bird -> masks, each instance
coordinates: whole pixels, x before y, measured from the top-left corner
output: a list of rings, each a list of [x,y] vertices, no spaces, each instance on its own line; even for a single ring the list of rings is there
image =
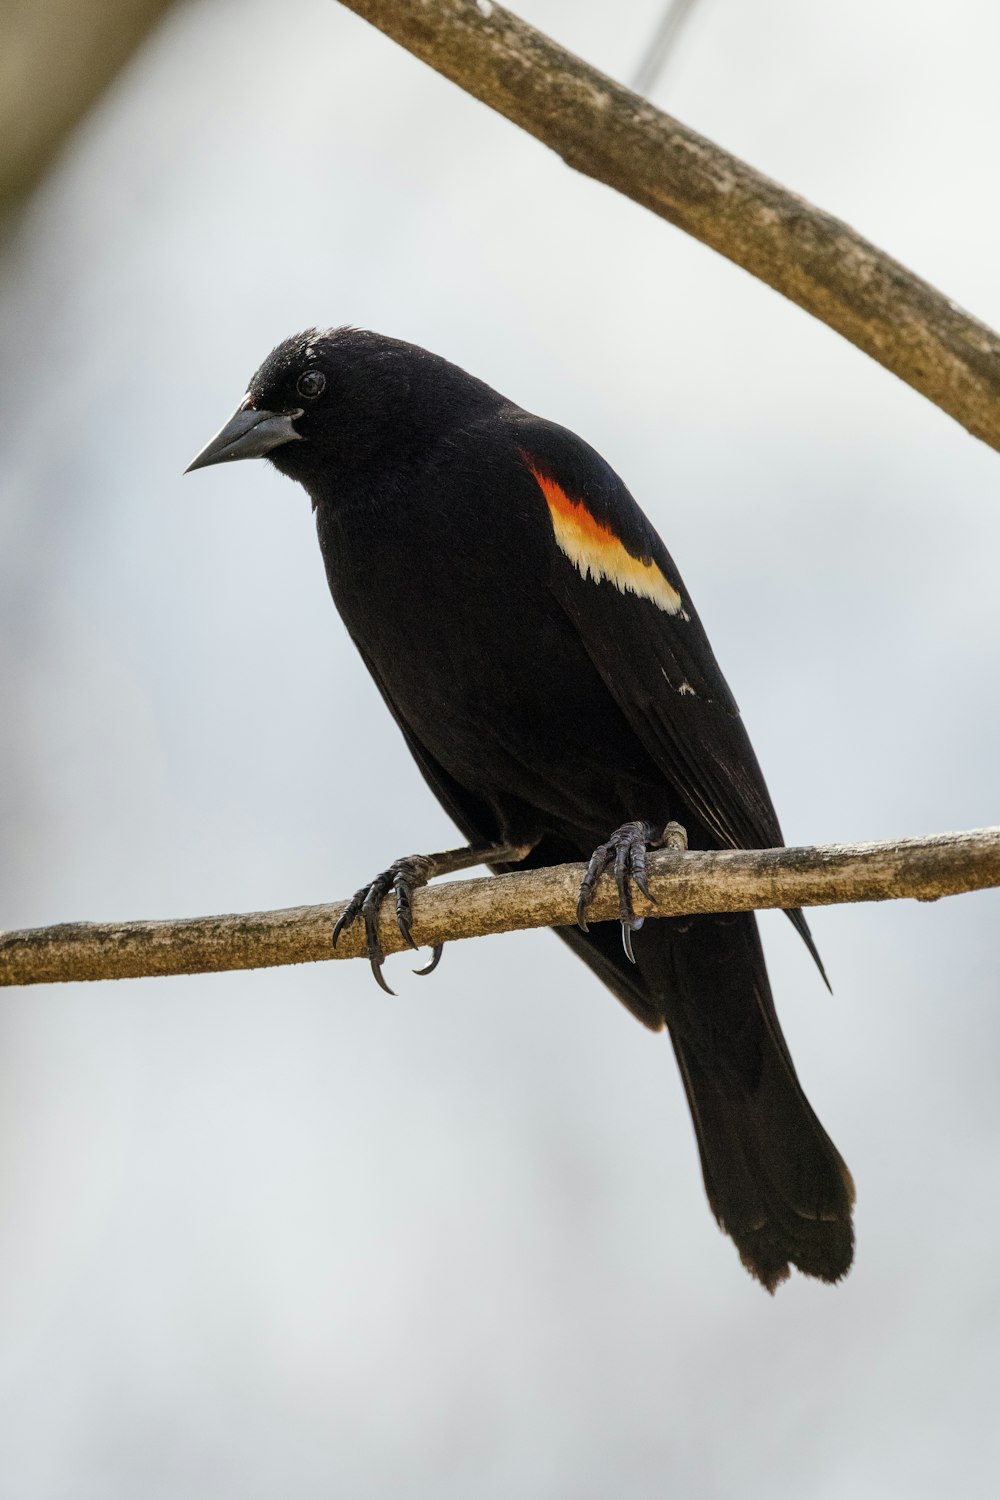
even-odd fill
[[[400,859],[358,888],[336,928],[362,921],[372,970],[385,989],[377,922],[383,899],[393,900],[400,932],[413,947],[411,892],[434,876],[484,863],[495,873],[585,861],[575,925],[553,929],[644,1026],[669,1034],[690,1108],[709,1207],[748,1271],[772,1293],[792,1269],[831,1284],[844,1277],[852,1263],[854,1189],[849,1170],[806,1099],[778,1021],[754,912],[639,918],[632,889],[648,892],[646,858],[652,848],[752,849],[782,846],[782,831],[747,731],[680,574],[656,531],[611,465],[573,431],[528,412],[446,359],[415,345],[360,328],[309,329],[278,344],[254,374],[235,413],[188,468],[263,457],[310,496],[328,583],[337,610],[430,789],[468,842],[462,849]],[[617,886],[620,925],[586,920],[595,885],[606,870]],[[823,974],[821,961],[801,910],[787,912]]]

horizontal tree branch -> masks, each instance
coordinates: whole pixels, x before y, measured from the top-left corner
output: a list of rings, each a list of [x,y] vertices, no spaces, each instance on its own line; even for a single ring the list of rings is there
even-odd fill
[[[342,0],[343,4],[446,77],[556,151],[570,166],[628,196],[724,255],[828,325],[935,403],[975,436],[1000,450],[1000,336],[840,221],[809,204],[587,64],[491,0]]]
[[[910,898],[925,900],[1000,885],[1000,827],[888,842],[750,851],[692,852],[660,851],[649,856],[651,903],[636,892],[636,910],[642,915],[670,915]],[[345,902],[273,911],[161,921],[69,924],[0,934],[0,986],[247,969],[360,956],[364,949],[358,924],[344,932],[336,950],[331,949],[331,930]],[[452,881],[414,894],[414,936],[424,946],[521,929],[572,924],[584,865],[574,864],[479,879]],[[615,919],[618,899],[609,877],[602,878],[592,908],[593,921]],[[380,933],[386,953],[404,948],[389,901],[383,907]]]

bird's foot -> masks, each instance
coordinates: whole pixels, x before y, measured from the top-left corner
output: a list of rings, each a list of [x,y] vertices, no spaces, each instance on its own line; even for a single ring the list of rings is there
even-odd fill
[[[364,922],[367,953],[376,982],[387,994],[394,994],[383,977],[382,969],[386,956],[380,941],[378,929],[380,908],[383,900],[391,890],[394,894],[397,926],[405,942],[412,948],[418,948],[412,936],[412,893],[439,872],[435,856],[414,855],[399,859],[355,893],[348,903],[333,929],[332,944],[336,946],[341,933],[360,916]],[[430,963],[414,972],[420,975],[430,974],[437,966],[443,951],[443,943],[434,947]]]
[[[391,890],[394,894],[397,926],[405,942],[415,950],[418,946],[412,935],[412,893],[436,876],[453,873],[483,864],[492,865],[521,862],[532,851],[538,839],[518,843],[482,843],[429,855],[413,855],[396,860],[392,865],[355,893],[340,916],[333,930],[332,942],[335,947],[340,934],[360,916],[364,922],[367,952],[375,979],[386,993],[393,994],[382,975],[385,954],[379,939],[378,926],[381,903]],[[444,944],[434,945],[430,962],[414,973],[423,976],[432,973],[439,963]]]
[[[579,891],[576,914],[579,927],[587,932],[587,914],[601,875],[612,868],[619,898],[619,919],[621,923],[623,946],[629,960],[635,963],[631,934],[641,928],[644,919],[635,914],[631,887],[633,883],[642,894],[649,898],[647,871],[647,852],[651,849],[664,848],[687,849],[687,831],[678,823],[671,820],[660,833],[653,824],[645,821],[634,821],[622,825],[593,853]]]

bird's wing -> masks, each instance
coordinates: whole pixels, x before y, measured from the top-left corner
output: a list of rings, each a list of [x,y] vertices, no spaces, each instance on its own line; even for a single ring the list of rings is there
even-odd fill
[[[510,424],[521,460],[535,480],[538,504],[547,508],[552,524],[551,590],[574,625],[604,683],[665,778],[706,831],[723,848],[779,847],[783,841],[777,816],[735,700],[717,664],[702,625],[666,547],[619,477],[595,451],[568,430],[520,413]],[[820,963],[801,913],[789,914]]]
[[[783,842],[778,820],[734,698],[716,662],[708,640],[666,548],[618,476],[596,452],[566,430],[532,418],[518,434],[523,461],[535,477],[539,501],[551,513],[553,541],[551,587],[608,688],[657,765],[693,813],[723,847],[771,847]]]

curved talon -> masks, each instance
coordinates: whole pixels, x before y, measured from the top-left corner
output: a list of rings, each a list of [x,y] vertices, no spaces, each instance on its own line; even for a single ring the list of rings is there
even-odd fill
[[[619,911],[623,929],[631,927],[635,917],[630,885],[631,855],[631,841],[627,842],[623,840],[615,847],[614,876],[619,898]],[[631,957],[631,942],[625,941],[625,952]]]
[[[589,931],[586,915],[593,897],[597,882],[611,860],[611,844],[607,843],[599,846],[592,855],[586,872],[580,886],[576,908],[577,924],[584,933]]]
[[[389,987],[382,975],[382,969],[385,959],[385,953],[381,946],[378,931],[378,920],[382,900],[386,893],[388,883],[384,875],[374,881],[368,891],[361,909],[365,927],[367,952],[372,972],[381,989],[388,994],[394,996],[395,992]]]
[[[393,880],[393,888],[395,895],[395,907],[397,924],[401,934],[411,948],[417,951],[419,946],[413,939],[411,928],[412,922],[411,885],[402,871],[397,871]]]
[[[613,858],[613,846],[611,840],[596,849],[590,859],[587,870],[579,890],[576,911],[577,924],[584,933],[589,930],[586,915],[594,894],[598,880],[607,868]]]
[[[432,956],[428,964],[422,968],[416,969],[412,972],[416,975],[424,977],[432,973],[438,965],[442,956],[444,947],[444,943],[435,944],[432,952]]]
[[[632,934],[643,926],[644,919],[635,914],[632,890],[632,884],[646,897],[650,898],[647,863],[647,849],[658,844],[652,824],[636,821],[624,825],[615,831],[608,840],[597,848],[591,858],[579,891],[576,912],[578,925],[585,933],[588,929],[586,916],[600,877],[608,870],[612,870],[618,895],[623,947],[629,961],[635,963]],[[674,847],[673,837],[685,835],[679,825],[670,824],[664,833]]]
[[[331,945],[335,948],[342,932],[353,923],[361,911],[363,903],[368,893],[369,887],[366,886],[357,891],[347,904],[333,929]]]
[[[648,883],[647,860],[647,844],[642,844],[633,846],[631,856],[631,877],[635,885],[647,899],[652,899]],[[645,920],[640,917],[637,921],[637,927]]]
[[[400,933],[405,942],[416,951],[419,947],[412,934],[412,892],[434,873],[432,858],[417,855],[399,860],[354,894],[335,924],[331,943],[335,947],[342,932],[361,916],[364,920],[366,949],[374,977],[382,990],[391,995],[396,994],[385,981],[382,971],[386,956],[379,939],[379,915],[382,903],[391,889],[394,893],[396,922]],[[414,972],[425,975],[432,972],[439,961],[443,944],[435,947],[430,965]]]
[[[384,955],[379,949],[378,953],[369,953],[370,966],[374,977],[380,988],[388,995],[395,998],[397,993],[386,983],[381,971],[384,960]]]
[[[379,914],[382,902],[391,889],[394,894],[396,924],[403,940],[411,949],[418,950],[420,946],[412,934],[412,896],[414,890],[424,885],[436,875],[455,872],[481,863],[502,864],[521,861],[534,846],[533,842],[522,844],[479,844],[431,855],[412,855],[399,859],[351,898],[335,924],[331,941],[335,947],[342,932],[360,916],[364,919],[366,949],[374,977],[385,993],[394,994],[383,978],[382,972],[385,956],[379,937]],[[436,944],[428,965],[413,972],[424,977],[433,972],[440,960],[444,944]],[[578,911],[582,927],[586,930],[585,913],[590,896],[582,887]],[[603,867],[595,867],[590,889]]]

